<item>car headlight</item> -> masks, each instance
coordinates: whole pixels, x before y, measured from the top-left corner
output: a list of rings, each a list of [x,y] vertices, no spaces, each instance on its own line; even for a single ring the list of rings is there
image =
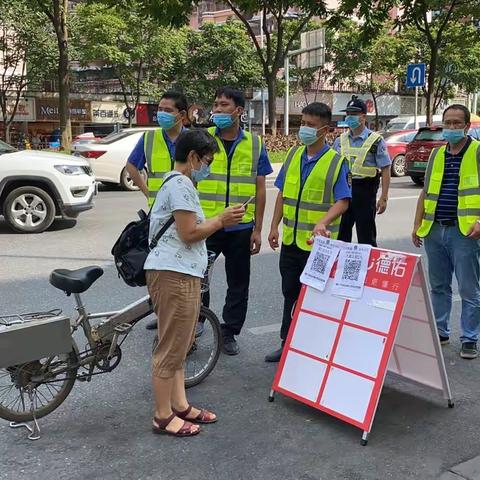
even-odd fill
[[[82,166],[72,165],[55,165],[54,168],[58,171],[66,175],[81,175],[85,174],[85,170]]]

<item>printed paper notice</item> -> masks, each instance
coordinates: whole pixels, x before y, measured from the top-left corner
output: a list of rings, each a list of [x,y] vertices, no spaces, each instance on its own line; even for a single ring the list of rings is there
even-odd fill
[[[343,244],[341,247],[332,289],[332,294],[353,299],[358,299],[362,297],[371,249],[371,245],[355,244]]]
[[[299,280],[304,284],[321,291],[324,291],[332,269],[340,250],[338,246],[339,242],[335,242],[327,238],[320,236],[316,236],[315,238],[313,247],[304,270]]]

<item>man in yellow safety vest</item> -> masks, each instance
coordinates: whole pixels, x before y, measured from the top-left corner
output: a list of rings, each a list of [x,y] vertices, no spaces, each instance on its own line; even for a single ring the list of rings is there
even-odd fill
[[[279,245],[279,224],[283,217],[283,235],[280,256],[280,271],[282,279],[282,291],[284,298],[283,318],[280,335],[282,343],[281,348],[264,357],[266,362],[279,362],[289,329],[294,306],[301,289],[300,276],[305,266],[311,250],[310,239],[315,234],[336,239],[339,231],[341,216],[348,208],[351,192],[349,181],[348,161],[328,146],[325,142],[332,116],[331,110],[326,104],[314,102],[305,107],[302,112],[302,125],[299,131],[299,138],[303,146],[291,148],[275,182],[275,186],[279,189],[276,201],[269,239],[270,247],[275,250]]]
[[[460,356],[465,359],[472,359],[478,356],[477,342],[480,331],[480,143],[467,135],[470,125],[470,112],[465,106],[453,104],[443,112],[443,127],[442,134],[448,144],[432,150],[426,172],[424,186],[418,200],[412,237],[414,245],[420,247],[424,242],[428,260],[428,268],[433,307],[441,344],[449,344],[450,330],[450,319],[452,304],[452,278],[455,273],[462,302],[461,319],[461,346]]]
[[[185,130],[184,123],[187,117],[188,106],[186,96],[177,92],[170,91],[163,94],[158,106],[157,119],[160,128],[147,130],[140,138],[137,144],[129,156],[126,166],[127,171],[134,184],[138,186],[147,199],[149,208],[153,205],[157,193],[163,182],[163,176],[173,169],[175,153],[175,143],[181,132]],[[157,328],[156,318],[146,325],[147,329],[152,330]]]
[[[272,172],[267,152],[261,138],[255,134],[243,130],[240,125],[240,118],[244,112],[245,100],[243,93],[231,87],[224,87],[217,90],[213,111],[213,121],[215,126],[208,130],[217,141],[220,150],[215,154],[208,178],[198,183],[198,187],[201,205],[207,219],[213,217],[230,205],[246,204],[246,211],[241,224],[220,230],[207,239],[207,249],[214,252],[218,256],[221,252],[225,258],[226,277],[228,286],[224,308],[222,329],[223,339],[223,352],[229,355],[237,355],[240,351],[234,336],[239,335],[246,318],[250,276],[250,257],[260,251],[262,226],[266,199],[266,188],[265,177]],[[202,323],[198,322],[197,335],[202,333]],[[205,304],[209,304],[209,297],[207,293],[203,300]]]

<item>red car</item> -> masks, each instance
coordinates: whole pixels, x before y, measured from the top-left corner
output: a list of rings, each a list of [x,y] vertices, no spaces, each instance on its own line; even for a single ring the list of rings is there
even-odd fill
[[[423,127],[419,129],[412,142],[408,145],[405,157],[406,163],[406,174],[410,176],[414,183],[418,185],[423,185],[426,168],[431,151],[436,147],[446,144],[446,142],[443,138],[441,126],[432,126],[430,127]],[[480,124],[473,124],[467,134],[475,139],[480,140]]]
[[[388,136],[385,140],[387,147],[388,153],[392,161],[391,174],[395,177],[403,177],[406,173],[406,168],[405,155],[407,146],[414,138],[417,131],[415,130],[404,130]]]

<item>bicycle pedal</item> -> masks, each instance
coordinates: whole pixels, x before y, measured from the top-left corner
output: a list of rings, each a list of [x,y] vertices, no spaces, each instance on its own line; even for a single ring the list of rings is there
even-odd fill
[[[131,324],[127,323],[123,323],[116,326],[114,329],[117,333],[123,334],[129,332],[132,328],[133,327]]]

